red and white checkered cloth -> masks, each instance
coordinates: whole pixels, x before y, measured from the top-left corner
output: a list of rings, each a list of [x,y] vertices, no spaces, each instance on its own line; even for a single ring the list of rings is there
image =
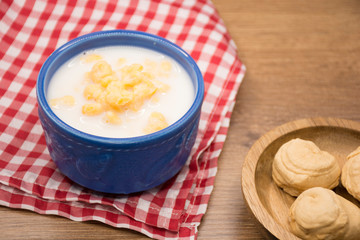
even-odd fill
[[[0,204],[7,207],[27,209],[43,214],[55,214],[77,221],[96,220],[115,227],[133,229],[155,239],[196,239],[198,227],[207,207],[217,170],[217,161],[225,140],[237,91],[244,76],[245,68],[237,57],[236,46],[229,35],[225,26],[210,0],[143,0],[125,1],[109,0],[91,1],[1,0],[0,5],[0,174]],[[178,175],[161,186],[138,194],[124,195],[107,195],[91,191],[75,184],[61,174],[50,157],[46,147],[43,132],[38,118],[35,87],[38,73],[45,60],[55,49],[71,39],[90,32],[112,29],[127,29],[143,31],[161,36],[177,44],[187,51],[197,62],[203,74],[205,82],[205,97],[200,122],[199,133],[191,157]]]

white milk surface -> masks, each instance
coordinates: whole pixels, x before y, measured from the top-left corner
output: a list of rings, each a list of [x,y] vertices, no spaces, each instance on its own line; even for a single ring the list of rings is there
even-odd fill
[[[56,98],[60,98],[67,95],[72,95],[75,99],[75,103],[73,106],[51,107],[55,114],[63,121],[69,125],[81,131],[94,135],[113,138],[124,138],[144,135],[143,130],[147,123],[147,119],[152,112],[159,112],[164,115],[168,124],[170,125],[178,120],[188,111],[194,100],[194,88],[190,78],[187,73],[177,62],[165,55],[151,50],[137,47],[129,47],[116,46],[95,49],[83,53],[71,59],[57,70],[50,82],[47,94],[47,101]],[[119,115],[121,119],[121,124],[114,124],[106,123],[103,119],[103,115],[87,116],[82,113],[82,106],[89,101],[82,96],[86,85],[85,74],[90,71],[95,62],[86,63],[80,59],[89,54],[97,54],[102,56],[104,60],[110,64],[115,71],[119,68],[116,64],[119,58],[127,59],[124,65],[129,65],[133,63],[141,64],[148,59],[152,61],[160,61],[167,60],[172,64],[172,68],[169,77],[159,77],[158,80],[170,86],[170,89],[165,92],[156,93],[157,101],[146,101],[141,109],[136,112],[127,110]]]

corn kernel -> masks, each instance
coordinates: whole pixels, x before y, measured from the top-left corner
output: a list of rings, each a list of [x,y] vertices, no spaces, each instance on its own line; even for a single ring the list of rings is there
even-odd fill
[[[104,110],[101,104],[99,103],[90,103],[88,104],[84,104],[82,107],[82,113],[85,115],[92,116],[101,114],[103,111]]]
[[[106,76],[99,80],[101,81],[99,81],[100,83],[103,87],[107,87],[108,86],[110,82],[115,81],[119,80],[118,79],[116,76],[116,75],[113,74],[113,75]]]
[[[124,89],[119,88],[115,90],[114,90],[106,91],[106,102],[112,107],[118,110],[121,110],[122,107],[128,103],[133,100],[133,93]]]
[[[100,84],[90,84],[85,87],[83,95],[88,100],[94,99],[94,100],[98,99],[101,95],[103,91],[103,89]]]
[[[157,80],[154,80],[152,81],[158,90],[159,91],[164,93],[165,92],[169,91],[170,87],[169,85]]]
[[[101,80],[101,79],[105,77],[113,74],[113,72],[111,66],[105,61],[99,61],[93,66],[89,74],[89,76],[95,83],[99,83]]]
[[[155,78],[154,74],[147,72],[142,72],[142,76],[141,74],[142,79],[150,81],[154,80]]]
[[[143,80],[139,77],[126,77],[121,80],[123,81],[121,81],[124,88],[129,89],[133,88],[133,87],[138,84]]]
[[[170,73],[172,69],[172,65],[170,61],[164,60],[160,62],[153,61],[148,59],[146,59],[144,63],[145,67],[147,71],[151,72],[151,74],[161,77],[169,77],[169,73]]]
[[[117,66],[118,64],[119,66],[124,64],[126,61],[126,59],[124,58],[119,58],[117,62]]]
[[[149,59],[146,59],[144,63],[145,67],[150,70],[154,70],[157,66],[157,63],[156,62]]]
[[[143,69],[143,66],[140,64],[130,64],[132,65],[125,66],[121,69],[122,77],[124,78],[129,77],[133,78],[138,76]]]
[[[156,104],[160,102],[160,98],[158,96],[154,96],[151,98],[151,102],[155,104]]]
[[[134,112],[138,112],[140,110],[144,103],[144,99],[137,99],[132,101],[130,101],[132,102],[127,105],[127,109],[128,109]]]
[[[149,117],[147,125],[144,130],[145,133],[147,134],[155,132],[165,128],[169,125],[168,124],[164,116],[164,115],[159,112],[153,112]]]
[[[81,61],[85,63],[89,63],[94,61],[101,60],[102,58],[102,56],[97,54],[91,54],[81,57]]]
[[[115,124],[121,124],[121,120],[119,116],[113,111],[108,111],[105,113],[104,120],[106,123]]]
[[[167,72],[171,71],[172,67],[172,64],[168,61],[163,61],[160,63],[161,69],[162,70]]]
[[[129,109],[133,111],[139,111],[143,105],[145,101],[146,100],[151,98],[151,97],[156,91],[157,90],[155,86],[149,81],[142,81],[142,82],[138,84],[133,87],[133,92],[134,96],[133,99],[129,105]]]
[[[67,95],[59,98],[51,99],[49,102],[51,107],[59,108],[62,107],[70,107],[75,105],[75,98],[73,96]]]
[[[154,84],[150,81],[145,81],[145,80],[135,85],[133,88],[134,95],[135,99],[143,99],[151,97],[156,91],[157,89]]]

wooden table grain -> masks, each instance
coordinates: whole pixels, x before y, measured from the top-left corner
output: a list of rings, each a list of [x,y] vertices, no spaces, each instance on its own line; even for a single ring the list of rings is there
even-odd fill
[[[263,231],[246,207],[241,191],[241,170],[244,159],[252,144],[263,134],[281,124],[298,119],[312,117],[334,117],[360,121],[360,0],[334,0],[330,1],[316,0],[291,1],[287,0],[212,0],[238,48],[239,56],[247,68],[247,73],[238,93],[236,105],[231,120],[231,124],[226,142],[218,163],[218,171],[208,209],[199,228],[198,239],[264,239]],[[75,222],[61,217],[41,215],[28,211],[0,207],[0,239],[149,239],[145,236],[132,230],[118,229],[96,222]]]

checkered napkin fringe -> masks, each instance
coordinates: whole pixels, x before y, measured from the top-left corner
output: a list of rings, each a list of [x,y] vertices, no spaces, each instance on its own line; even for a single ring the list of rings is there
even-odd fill
[[[197,1],[153,0],[120,1],[114,0],[86,1],[2,0],[0,4],[0,168],[0,204],[7,207],[27,209],[42,214],[53,214],[63,216],[76,221],[96,220],[115,227],[133,229],[155,239],[195,239],[202,216],[205,214],[217,171],[217,161],[225,140],[237,91],[244,76],[245,68],[237,57],[236,48],[219,16],[210,0],[201,0]],[[126,195],[110,195],[94,192],[75,184],[61,174],[51,159],[47,150],[43,133],[38,117],[35,88],[38,73],[46,58],[57,48],[69,40],[90,32],[111,29],[127,29],[143,31],[164,37],[180,46],[192,56],[198,64],[203,74],[205,82],[205,95],[198,136],[190,158],[180,173],[163,185],[142,193]]]

